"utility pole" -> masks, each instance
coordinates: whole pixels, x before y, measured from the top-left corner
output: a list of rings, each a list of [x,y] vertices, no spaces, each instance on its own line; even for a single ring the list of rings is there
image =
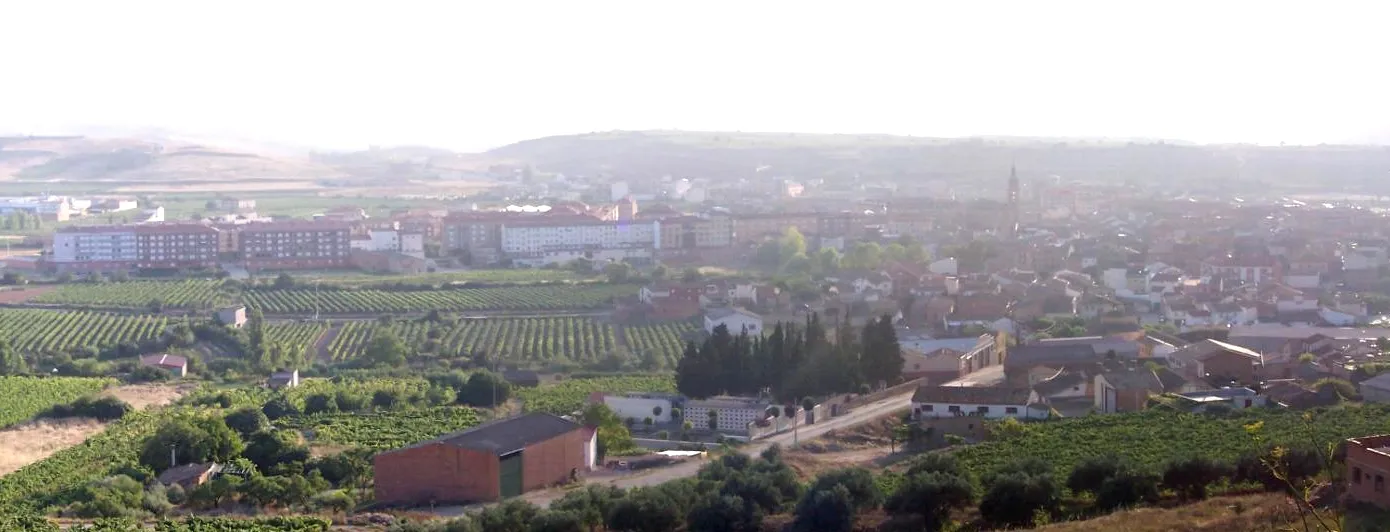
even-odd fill
[[[170,444],[170,459],[171,461],[170,468],[173,468],[177,466],[176,455],[176,448],[175,444]]]

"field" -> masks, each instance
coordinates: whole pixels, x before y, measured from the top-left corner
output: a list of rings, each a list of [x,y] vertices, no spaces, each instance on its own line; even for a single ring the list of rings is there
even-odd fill
[[[344,413],[297,417],[277,422],[277,427],[298,429],[311,437],[314,444],[360,447],[376,450],[391,449],[435,438],[442,435],[472,427],[480,422],[477,412],[467,407],[436,407],[427,409],[377,413]]]
[[[0,429],[25,421],[55,405],[70,402],[78,398],[98,392],[114,381],[110,379],[57,377],[53,378],[20,377],[0,377]]]
[[[416,321],[392,323],[389,328],[407,344],[421,350],[448,355],[467,355],[474,352],[484,352],[509,360],[595,360],[616,349],[613,327],[588,318],[576,317],[543,317],[538,318],[508,318],[462,319],[455,324]],[[349,360],[362,354],[377,325],[371,322],[349,322],[344,324],[328,348],[334,360]]]
[[[566,380],[533,388],[520,388],[515,390],[515,396],[520,399],[526,412],[545,412],[557,415],[566,415],[582,409],[589,396],[594,392],[622,393],[627,392],[675,392],[675,383],[673,377],[669,376],[649,375],[651,376],[625,376],[576,379]]]
[[[22,352],[63,351],[86,347],[102,348],[124,342],[136,342],[159,337],[168,325],[167,317],[156,315],[137,316],[89,311],[61,311],[30,309],[0,309],[0,336],[6,337],[14,348]]]
[[[244,296],[247,304],[269,314],[311,313],[317,310],[324,313],[362,314],[386,312],[467,311],[500,310],[531,311],[593,309],[607,305],[613,298],[632,294],[636,291],[631,285],[539,285],[529,286],[487,288],[461,288],[423,291],[349,290],[319,290],[307,289],[277,290],[248,290]]]
[[[425,273],[413,275],[375,274],[356,272],[334,272],[321,274],[291,272],[292,276],[301,283],[308,284],[313,280],[321,280],[323,286],[388,286],[398,284],[417,285],[422,284],[439,285],[456,283],[522,284],[579,281],[583,278],[573,271],[554,269],[484,269],[477,270]]]
[[[266,341],[270,343],[278,343],[292,347],[297,347],[296,353],[303,356],[313,350],[317,341],[328,328],[327,324],[320,322],[303,322],[301,323],[272,323],[265,326]]]
[[[76,282],[64,284],[31,300],[36,303],[102,307],[145,307],[156,299],[166,307],[196,309],[206,309],[229,303],[230,296],[221,290],[221,281],[205,280],[188,280],[184,281],[136,281],[97,283]]]
[[[977,475],[991,471],[1009,462],[1024,458],[1037,458],[1048,462],[1063,476],[1084,458],[1106,453],[1120,454],[1145,467],[1158,468],[1169,460],[1195,454],[1218,460],[1231,461],[1260,447],[1246,429],[1247,425],[1264,422],[1259,432],[1269,443],[1301,448],[1320,447],[1352,437],[1390,432],[1390,406],[1354,405],[1307,413],[1283,410],[1254,409],[1224,417],[1153,410],[1138,413],[1088,416],[1027,425],[1029,431],[1020,437],[968,446],[955,452],[966,467]]]
[[[74,494],[74,489],[92,481],[106,477],[113,465],[136,463],[142,441],[157,428],[159,422],[168,416],[164,413],[132,412],[113,424],[105,431],[88,439],[85,443],[58,452],[48,458],[0,478],[0,516],[22,507],[37,509],[49,504],[66,504]]]
[[[683,352],[685,344],[682,338],[700,328],[693,321],[684,321],[650,325],[632,326],[623,328],[623,334],[630,351],[635,354],[641,354],[648,351],[659,353],[664,367],[674,369]]]

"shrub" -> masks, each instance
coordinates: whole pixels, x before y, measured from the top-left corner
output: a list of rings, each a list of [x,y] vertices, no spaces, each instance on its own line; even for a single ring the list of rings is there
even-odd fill
[[[339,411],[339,406],[335,396],[329,395],[325,393],[316,393],[305,398],[304,414],[311,415],[322,413],[334,413]]]
[[[808,532],[851,532],[856,514],[856,505],[847,489],[841,485],[836,485],[832,489],[809,492],[796,509],[795,526],[797,530]]]
[[[984,520],[999,526],[1020,527],[1032,524],[1036,515],[1040,513],[1049,514],[1057,512],[1060,500],[1058,488],[1050,475],[1030,475],[1020,472],[1013,472],[995,476],[980,503],[979,510]]]
[[[1101,486],[1107,480],[1116,475],[1122,467],[1122,461],[1118,456],[1108,454],[1085,459],[1072,470],[1067,480],[1067,488],[1076,494],[1088,493],[1097,493]]]
[[[243,436],[248,436],[265,429],[269,426],[269,420],[267,415],[260,410],[253,407],[246,407],[237,410],[225,416],[224,420],[228,426],[239,433]]]
[[[1151,474],[1135,470],[1131,468],[1123,468],[1104,480],[1096,491],[1096,507],[1103,510],[1111,510],[1133,506],[1142,502],[1151,503],[1157,501],[1159,497],[1157,477]]]
[[[43,415],[47,417],[57,418],[76,417],[88,417],[103,421],[113,421],[121,418],[133,410],[132,406],[114,397],[82,397],[66,405],[56,405]]]
[[[860,511],[872,510],[882,504],[883,496],[871,472],[862,468],[845,468],[824,473],[820,475],[808,490],[807,498],[812,492],[829,490],[838,487],[844,487],[856,509]]]
[[[918,472],[908,477],[907,481],[894,492],[885,505],[885,509],[892,515],[911,515],[922,516],[927,529],[936,529],[948,521],[950,511],[954,508],[962,508],[974,501],[974,489],[970,482],[961,476],[938,471]]]
[[[1221,478],[1225,473],[1225,469],[1219,464],[1207,458],[1201,457],[1193,457],[1172,461],[1165,467],[1162,477],[1162,483],[1164,487],[1174,490],[1183,498],[1189,500],[1198,500],[1205,499],[1207,492],[1207,487]]]

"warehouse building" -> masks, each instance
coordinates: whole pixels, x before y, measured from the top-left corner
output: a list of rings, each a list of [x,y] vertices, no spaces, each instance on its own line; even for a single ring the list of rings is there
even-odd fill
[[[597,452],[596,432],[577,423],[546,413],[533,413],[517,417],[490,422],[470,429],[406,447],[381,453],[374,458],[375,496],[377,502],[396,505],[415,506],[443,503],[466,503],[498,500],[519,495],[524,492],[560,484],[593,467]]]

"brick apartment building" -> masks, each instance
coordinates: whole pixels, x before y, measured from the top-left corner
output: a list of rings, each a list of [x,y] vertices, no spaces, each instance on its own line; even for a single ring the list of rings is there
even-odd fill
[[[248,270],[340,268],[347,266],[350,252],[349,224],[345,222],[329,221],[286,221],[243,224],[236,226],[242,256]]]
[[[1345,459],[1347,470],[1346,477],[1348,484],[1347,496],[1353,500],[1373,504],[1390,510],[1390,487],[1387,487],[1387,481],[1390,477],[1390,434],[1384,434],[1351,439],[1347,440],[1346,455]]]
[[[530,413],[522,416],[490,422],[464,431],[406,447],[377,454],[374,459],[375,498],[378,503],[409,506],[451,502],[458,503],[493,501],[566,482],[575,474],[589,470],[595,463],[597,446],[594,430],[565,419],[545,413]]]

